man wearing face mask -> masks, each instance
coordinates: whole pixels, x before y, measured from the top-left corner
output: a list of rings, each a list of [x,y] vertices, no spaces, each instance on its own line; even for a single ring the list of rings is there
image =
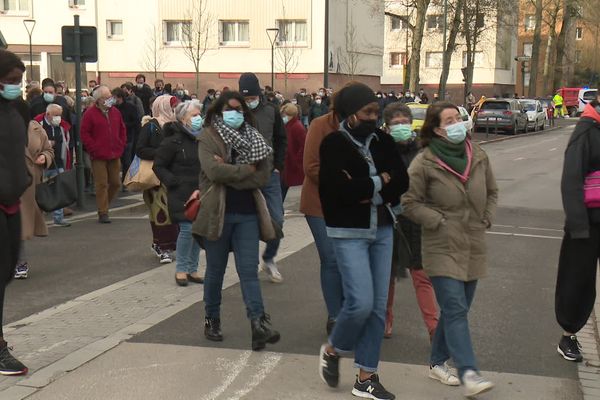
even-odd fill
[[[95,104],[87,109],[83,116],[81,126],[81,139],[92,161],[92,169],[95,185],[99,222],[105,224],[110,223],[108,212],[110,203],[115,198],[121,187],[120,173],[121,169],[120,159],[125,149],[127,142],[127,131],[120,112],[114,106],[115,100],[107,86],[100,86],[93,93]]]
[[[186,92],[183,84],[182,83],[178,83],[175,89],[174,94],[179,100],[181,102],[192,100],[190,96],[186,94]]]
[[[155,88],[153,92],[153,97],[157,97],[162,95],[165,94],[164,87],[164,82],[162,79],[158,79],[156,80],[155,81]]]
[[[127,82],[121,85],[121,89],[123,89],[125,94],[126,94],[125,101],[135,107],[137,111],[137,117],[139,121],[145,114],[145,112],[142,100],[135,94],[135,88],[134,84],[130,82]]]
[[[306,89],[302,88],[295,96],[297,103],[301,109],[301,120],[305,127],[308,128],[309,120],[309,115],[310,107],[312,103],[311,96],[308,95]]]
[[[146,77],[142,74],[138,74],[135,79],[136,83],[135,87],[132,89],[135,94],[141,101],[143,105],[143,115],[150,115],[151,111],[150,110],[150,100],[153,96],[153,90],[150,86],[146,84]]]
[[[46,109],[49,104],[57,104],[62,107],[63,111],[61,116],[63,120],[71,123],[69,108],[66,100],[64,96],[58,96],[55,84],[51,79],[47,78],[42,81],[42,87],[43,95],[34,99],[30,105],[30,115],[32,119],[46,112]]]
[[[273,151],[269,161],[273,163],[272,173],[268,184],[262,189],[271,217],[281,230],[283,227],[284,217],[283,202],[281,190],[281,172],[284,167],[284,163],[287,146],[287,138],[285,128],[279,111],[271,104],[261,102],[260,98],[261,90],[258,79],[254,73],[243,73],[239,80],[239,91],[245,99],[257,123],[257,128]],[[283,278],[277,267],[275,260],[280,243],[280,239],[268,240],[262,259],[261,270],[265,271],[272,282],[282,282]]]

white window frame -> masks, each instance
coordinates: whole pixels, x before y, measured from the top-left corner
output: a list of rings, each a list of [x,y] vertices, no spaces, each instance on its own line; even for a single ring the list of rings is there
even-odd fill
[[[536,21],[535,20],[535,15],[531,14],[527,14],[526,16],[525,14],[524,25],[524,30],[527,31],[531,31],[535,30]]]
[[[389,56],[389,65],[391,69],[400,69],[404,67],[406,53],[401,51],[390,51]],[[399,56],[399,64],[392,64],[392,54],[398,54]]]
[[[425,56],[426,62],[426,67],[429,68],[442,68],[443,66],[443,52],[439,52],[435,51],[436,52],[426,52],[426,58]],[[430,57],[434,54],[438,54],[440,56],[439,61],[439,65],[432,65],[430,61],[432,61]]]
[[[163,20],[163,42],[165,46],[174,47],[182,47],[186,45],[184,38],[184,32],[183,25],[187,23],[187,24],[191,24],[192,22],[188,20]],[[177,23],[178,27],[180,40],[172,41],[168,41],[168,30],[167,28],[169,23]]]
[[[222,47],[250,47],[250,28],[249,30],[250,20],[219,20],[219,45]],[[235,41],[224,41],[224,31],[223,27],[225,23],[231,23],[235,24]],[[240,41],[240,24],[248,24],[248,40]]]
[[[583,28],[581,27],[576,27],[576,40],[582,40],[583,36]]]
[[[30,0],[18,0],[18,9],[13,9],[5,8],[4,0],[0,0],[0,15],[17,16],[29,16],[30,4]]]
[[[285,45],[289,44],[298,47],[304,47],[308,46],[308,38],[309,34],[308,29],[308,23],[306,19],[278,19],[276,22],[276,26],[280,29],[279,34],[277,38],[277,45]],[[284,41],[280,40],[281,36],[281,22],[293,23],[292,32],[288,32],[288,37],[292,37],[294,40],[288,40]],[[305,32],[306,32],[306,36],[305,40],[301,41],[295,41],[296,33],[296,23],[304,23],[306,27]]]
[[[114,34],[112,31],[112,24],[115,23],[119,23],[121,24],[121,28],[123,32],[123,20],[107,20],[106,23],[106,36],[108,40],[123,40],[124,38],[124,34]]]
[[[86,4],[85,0],[68,0],[69,2],[69,7],[71,8],[84,9],[86,8]],[[83,4],[79,4],[79,3],[83,1]]]
[[[405,18],[399,16],[391,15],[390,18],[390,31],[397,32],[406,30],[407,26],[406,27],[407,22]],[[398,20],[400,24],[399,28],[393,28],[393,24],[394,20]]]

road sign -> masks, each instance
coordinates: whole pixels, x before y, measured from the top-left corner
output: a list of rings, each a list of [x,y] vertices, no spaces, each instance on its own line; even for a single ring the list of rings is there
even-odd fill
[[[80,62],[97,62],[97,31],[96,27],[90,26],[80,26]],[[74,62],[77,54],[75,40],[75,26],[64,26],[61,28],[62,42],[62,59],[66,62]]]
[[[520,57],[516,57],[515,60],[519,62],[524,62],[532,60],[530,56],[518,56]]]

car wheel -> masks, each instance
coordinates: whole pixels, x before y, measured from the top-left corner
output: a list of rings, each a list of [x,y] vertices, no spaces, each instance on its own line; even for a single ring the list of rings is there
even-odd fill
[[[510,134],[513,135],[513,136],[518,134],[518,127],[516,121],[515,121],[512,131],[510,131]]]

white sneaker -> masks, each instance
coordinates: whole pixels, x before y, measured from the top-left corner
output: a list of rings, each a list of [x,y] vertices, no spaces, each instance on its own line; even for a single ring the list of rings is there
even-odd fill
[[[485,379],[475,371],[471,370],[467,370],[464,375],[463,378],[464,393],[466,397],[472,397],[489,391],[495,387],[493,383]]]
[[[429,374],[429,378],[440,381],[442,383],[449,386],[459,386],[460,382],[456,375],[453,374],[450,368],[447,363],[441,365],[437,365],[430,367]]]
[[[269,277],[270,280],[275,283],[279,283],[283,282],[283,278],[277,267],[277,266],[274,261],[264,261],[262,265],[261,266],[260,270],[265,272]]]
[[[161,253],[160,258],[160,263],[163,264],[167,264],[172,263],[172,257],[170,252],[169,251],[165,251]]]

